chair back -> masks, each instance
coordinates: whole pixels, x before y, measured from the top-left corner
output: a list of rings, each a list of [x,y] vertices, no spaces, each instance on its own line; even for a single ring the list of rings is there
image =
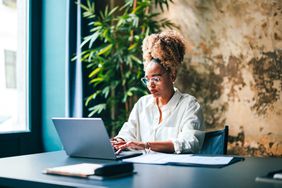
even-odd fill
[[[210,131],[205,133],[205,136],[202,148],[199,154],[214,155],[223,155],[227,154],[228,133],[229,130],[227,124],[222,130]]]

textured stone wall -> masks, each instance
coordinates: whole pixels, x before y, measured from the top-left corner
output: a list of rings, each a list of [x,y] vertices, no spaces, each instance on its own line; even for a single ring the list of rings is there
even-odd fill
[[[204,108],[207,129],[216,129],[223,128],[224,124],[229,124],[230,132],[228,148],[228,154],[234,154],[260,156],[282,156],[282,50],[282,0],[178,0],[174,0],[169,9],[163,16],[170,19],[179,26],[181,32],[189,42],[191,52],[186,56],[185,63],[179,73],[176,85],[180,90],[190,93],[197,97]]]

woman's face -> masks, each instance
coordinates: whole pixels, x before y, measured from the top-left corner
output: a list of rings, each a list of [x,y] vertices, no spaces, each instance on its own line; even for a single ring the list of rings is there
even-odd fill
[[[155,97],[168,97],[170,96],[172,91],[173,91],[173,80],[168,72],[159,64],[154,62],[149,62],[151,63],[148,63],[145,69],[145,77],[148,81],[147,83],[147,87],[152,95]]]

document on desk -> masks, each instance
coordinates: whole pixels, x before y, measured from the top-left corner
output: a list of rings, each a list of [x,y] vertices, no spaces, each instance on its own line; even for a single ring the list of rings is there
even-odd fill
[[[132,158],[122,160],[128,162],[138,163],[155,164],[173,164],[178,165],[176,164],[183,165],[187,165],[206,166],[210,166],[217,165],[215,166],[222,165],[228,165],[234,157],[224,156],[200,156],[189,154],[169,154],[157,153],[153,153],[151,154],[147,154]]]
[[[134,167],[132,163],[117,162],[115,163],[102,164],[88,163],[82,163],[69,165],[54,167],[48,168],[43,171],[43,173],[48,174],[56,175],[71,176],[84,178],[95,179],[114,178],[124,176],[132,175],[134,172]]]

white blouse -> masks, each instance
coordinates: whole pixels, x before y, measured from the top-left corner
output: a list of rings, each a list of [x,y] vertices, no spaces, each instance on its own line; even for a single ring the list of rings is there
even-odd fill
[[[176,89],[175,88],[175,93],[168,103],[161,108],[162,114],[162,121],[159,125],[160,114],[155,99],[152,95],[147,95],[140,98],[134,106],[129,117],[128,122],[125,122],[119,133],[116,137],[122,138],[126,141],[140,141],[144,142],[165,141],[173,141],[175,153],[197,153],[201,148],[204,138],[204,128],[203,117],[200,105],[193,96],[187,94],[183,94]]]

